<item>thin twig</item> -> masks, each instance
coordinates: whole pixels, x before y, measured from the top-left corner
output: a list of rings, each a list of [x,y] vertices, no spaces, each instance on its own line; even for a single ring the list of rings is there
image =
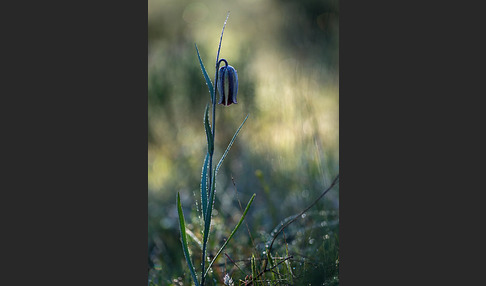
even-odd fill
[[[266,272],[272,271],[275,268],[287,260],[291,259],[293,258],[292,254],[291,256],[287,257],[269,269],[266,269],[258,274],[255,278],[255,279],[259,277],[265,273]]]
[[[236,262],[229,257],[226,252],[224,253],[227,258],[241,271],[245,276],[246,274],[236,263]]]
[[[268,252],[270,252],[275,241],[279,234],[288,226],[299,218],[307,211],[315,205],[321,198],[337,184],[339,178],[339,174],[338,174],[331,184],[315,201],[309,206],[302,211],[291,220],[286,223],[275,235],[268,249]]]

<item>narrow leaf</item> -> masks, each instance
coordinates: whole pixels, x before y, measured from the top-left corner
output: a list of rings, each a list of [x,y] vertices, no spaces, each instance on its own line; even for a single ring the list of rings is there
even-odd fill
[[[224,153],[217,166],[214,170],[213,173],[213,178],[212,183],[210,187],[210,196],[209,194],[207,213],[205,217],[205,224],[203,236],[203,245],[205,245],[207,241],[209,233],[211,218],[212,210],[214,202],[215,184],[215,180],[217,172],[219,168],[227,154],[242,127],[248,118],[249,116],[248,114],[240,126],[237,130],[229,144],[229,145]]]
[[[186,233],[190,239],[191,238],[202,250],[202,244],[201,242],[197,237],[190,229],[186,229]]]
[[[265,263],[265,262],[269,263],[270,269],[273,269],[275,265],[274,263],[274,259],[271,254],[268,250],[266,252],[267,256],[267,260],[263,262]],[[273,280],[277,279],[274,272],[272,270],[271,272],[272,278]],[[266,268],[266,264],[263,268],[264,269]],[[278,267],[276,270],[278,274]]]
[[[251,261],[251,270],[252,274],[251,276],[252,280],[252,284],[255,285],[256,285],[256,279],[257,275],[256,266],[255,258],[254,254],[252,254]]]
[[[293,278],[294,274],[293,274],[291,265],[289,260],[286,260],[285,263],[287,267],[288,273],[291,274],[287,276],[290,278],[291,283],[293,283]],[[288,247],[286,247],[286,254],[288,258],[290,256],[288,251]]]
[[[237,136],[247,119],[248,119],[249,115],[250,114],[248,114],[240,126],[237,130],[233,137],[224,153],[221,158],[218,164],[217,165],[215,174],[218,171],[221,165],[227,154],[231,148]]]
[[[194,267],[191,261],[189,253],[187,244],[187,240],[185,226],[185,221],[180,200],[180,196],[178,192],[177,195],[177,206],[178,210],[179,220],[183,250],[185,258],[196,286],[200,286],[196,276]]]
[[[241,225],[253,201],[256,195],[257,194],[253,194],[244,211],[243,214],[238,223],[225,242],[219,250],[213,259],[208,266],[208,267],[204,275],[204,277],[206,276],[209,270],[220,254],[234,235],[238,229]]]
[[[218,49],[216,60],[216,64],[218,63],[219,59],[219,57],[221,46],[223,36],[225,27],[228,19],[229,17],[230,12],[228,11],[225,21],[223,25],[223,26],[220,38]]]
[[[203,219],[204,220],[207,210],[207,203],[208,195],[207,190],[208,192],[207,183],[207,173],[208,167],[209,153],[207,153],[205,158],[201,176],[201,203],[202,207]]]
[[[212,83],[207,73],[203,63],[200,56],[196,43],[195,45],[201,69],[203,73],[207,85],[210,92],[211,103],[212,101],[213,103],[214,94],[213,94],[214,92]]]
[[[220,53],[221,45],[225,27],[230,14],[229,11],[228,11],[222,30],[219,43],[216,59],[216,65],[215,70],[216,68],[215,75],[215,88],[214,88],[212,96],[215,96],[215,94],[216,94],[216,88],[218,84],[217,82],[218,68],[219,57]],[[214,97],[214,101],[215,100],[217,99]]]
[[[208,153],[212,155],[214,151],[214,146],[213,142],[212,133],[211,127],[209,123],[209,118],[208,114],[209,110],[209,106],[207,103],[204,116],[204,122],[207,139],[208,149]]]

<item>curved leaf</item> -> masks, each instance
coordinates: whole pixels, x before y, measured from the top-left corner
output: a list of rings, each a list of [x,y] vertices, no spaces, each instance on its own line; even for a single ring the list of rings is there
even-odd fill
[[[187,240],[185,226],[185,221],[181,205],[179,191],[177,194],[177,204],[179,219],[180,228],[181,234],[181,238],[183,247],[183,251],[193,279],[196,285],[196,286],[200,286],[196,276],[194,267],[191,261],[189,253],[187,244]]]
[[[200,66],[206,81],[206,83],[210,92],[211,103],[212,102],[213,102],[214,95],[214,91],[212,83],[209,77],[202,61],[196,44],[195,45],[196,49],[198,58],[199,60]]]
[[[212,155],[214,151],[214,145],[213,140],[211,127],[209,123],[208,115],[209,109],[209,105],[206,105],[205,113],[204,118],[204,122],[207,139],[208,147],[208,154],[209,152],[211,156]]]

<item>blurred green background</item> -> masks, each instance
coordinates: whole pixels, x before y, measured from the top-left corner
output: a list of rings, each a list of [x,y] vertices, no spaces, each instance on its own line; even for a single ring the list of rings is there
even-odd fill
[[[220,56],[237,69],[239,79],[238,104],[227,107],[217,105],[215,161],[219,159],[234,133],[246,115],[250,116],[227,157],[218,175],[213,227],[210,239],[210,251],[215,252],[229,234],[241,215],[239,200],[243,209],[253,193],[258,194],[242,226],[225,251],[248,274],[250,265],[244,261],[253,255],[260,258],[271,232],[282,220],[301,211],[322,193],[339,171],[339,2],[334,0],[270,1],[247,0],[231,1],[202,0],[190,1],[148,0],[148,7],[148,230],[148,245],[149,283],[160,285],[189,285],[190,279],[179,239],[176,204],[176,193],[180,192],[184,212],[190,229],[200,238],[200,222],[198,215],[199,188],[202,164],[207,150],[203,121],[204,108],[209,101],[209,93],[198,62],[194,44],[198,45],[201,57],[210,76],[214,76],[214,67],[221,30],[228,10],[230,14],[223,38]],[[292,224],[286,232],[287,246],[281,235],[273,253],[285,256],[286,245],[294,256],[296,285],[317,285],[338,283],[338,264],[339,188],[335,187],[311,211],[308,215]],[[235,269],[223,254],[218,261],[212,282],[216,285],[220,275],[228,272],[237,281],[244,278],[242,271]],[[200,260],[196,242],[191,242],[195,265],[199,273]]]

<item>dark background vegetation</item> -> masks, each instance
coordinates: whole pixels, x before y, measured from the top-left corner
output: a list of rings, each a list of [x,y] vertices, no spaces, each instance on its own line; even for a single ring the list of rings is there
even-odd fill
[[[227,11],[230,15],[224,34],[220,56],[237,69],[239,78],[238,104],[228,107],[218,106],[215,159],[217,161],[246,114],[250,116],[224,163],[218,176],[213,228],[210,240],[210,251],[215,252],[229,234],[241,215],[239,203],[244,207],[253,193],[258,194],[242,227],[225,250],[232,259],[237,261],[245,274],[238,270],[222,254],[215,268],[214,282],[227,272],[237,281],[250,273],[249,264],[243,261],[253,255],[260,259],[273,229],[283,220],[298,213],[312,202],[328,186],[339,171],[339,77],[339,6],[338,1],[164,1],[148,0],[148,244],[149,282],[160,285],[167,285],[180,278],[185,284],[190,281],[180,242],[175,201],[176,193],[180,192],[188,227],[197,237],[201,238],[198,211],[200,173],[206,149],[203,125],[203,113],[209,94],[197,60],[194,44],[197,44],[209,75],[213,76],[218,42]],[[293,284],[317,285],[338,283],[339,249],[339,199],[337,186],[304,217],[292,224],[278,240],[271,255],[285,257],[287,253],[295,257],[288,262],[295,270]],[[196,243],[191,243],[196,270],[200,273],[200,254]]]

